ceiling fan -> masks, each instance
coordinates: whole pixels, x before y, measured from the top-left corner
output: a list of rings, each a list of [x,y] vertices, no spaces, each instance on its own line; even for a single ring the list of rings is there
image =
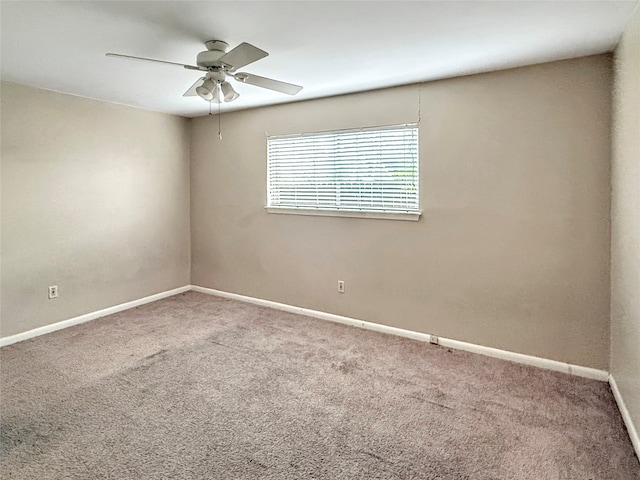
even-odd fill
[[[198,96],[211,103],[231,102],[240,96],[227,80],[229,76],[239,82],[264,88],[291,95],[297,94],[303,88],[300,86],[244,72],[235,72],[240,68],[268,56],[268,53],[248,43],[244,42],[227,52],[229,46],[226,42],[219,40],[211,40],[204,43],[207,49],[197,55],[196,65],[189,65],[148,58],[106,52],[106,56],[127,59],[147,61],[180,66],[186,69],[207,72],[204,77],[199,78],[182,96]]]

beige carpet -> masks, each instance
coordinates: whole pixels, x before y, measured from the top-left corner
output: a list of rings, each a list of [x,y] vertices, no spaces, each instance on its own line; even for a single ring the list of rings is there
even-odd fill
[[[579,480],[640,479],[640,467],[607,384],[557,373],[210,296],[191,292],[1,349],[1,478],[6,479],[417,479],[574,479]]]

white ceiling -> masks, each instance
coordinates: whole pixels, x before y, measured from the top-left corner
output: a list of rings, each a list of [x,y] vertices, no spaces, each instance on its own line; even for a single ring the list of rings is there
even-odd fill
[[[196,53],[205,49],[204,40],[223,39],[233,47],[244,41],[270,52],[270,56],[240,70],[305,86],[301,93],[294,97],[247,85],[236,85],[241,98],[222,106],[223,111],[308,99],[526,65],[612,51],[639,0],[619,1],[475,1],[262,1],[258,2],[148,1],[4,1],[0,3],[1,74],[2,80],[188,117],[207,115],[209,104],[198,97],[183,98],[182,94],[202,73],[173,66],[108,58],[103,54],[113,52],[195,65]]]

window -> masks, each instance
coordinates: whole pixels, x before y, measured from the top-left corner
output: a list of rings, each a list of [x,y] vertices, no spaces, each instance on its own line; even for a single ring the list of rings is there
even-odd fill
[[[418,130],[417,124],[411,124],[342,131],[268,137],[267,197],[267,210],[277,213],[296,213],[414,219],[419,219]]]

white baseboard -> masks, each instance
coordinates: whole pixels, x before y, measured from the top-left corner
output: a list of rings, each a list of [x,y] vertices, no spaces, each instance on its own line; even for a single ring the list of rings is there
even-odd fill
[[[0,347],[8,345],[82,323],[191,290],[199,292],[242,301],[249,303],[316,318],[384,333],[391,334],[425,342],[431,342],[433,335],[398,328],[319,311],[223,291],[192,285],[189,285],[160,293],[62,321],[10,336],[0,338]],[[609,381],[609,373],[605,371],[508,351],[441,337],[436,342],[442,346],[547,369],[602,381]]]
[[[440,337],[439,344],[451,348],[470,352],[532,366],[565,373],[577,376],[596,380],[604,382],[608,382],[609,373],[603,370],[571,364],[563,362],[494,348]]]
[[[191,290],[191,286],[187,285],[182,287],[159,293],[139,299],[114,306],[72,318],[48,325],[10,336],[0,338],[0,348],[9,345],[48,333],[83,323],[102,317],[129,309],[148,303]]]
[[[419,341],[430,342],[432,338],[431,334],[422,333],[374,323],[343,316],[328,313],[252,297],[193,285],[192,290],[199,292],[242,301],[258,305],[298,314],[384,333],[405,337]],[[487,356],[579,376],[606,382],[609,378],[609,373],[605,371],[508,351],[455,340],[439,337],[437,343],[445,347],[481,354]]]
[[[626,405],[619,389],[613,375],[609,375],[609,383],[618,407],[624,422],[639,461],[640,463],[640,437],[637,429],[633,422],[629,411]]]

